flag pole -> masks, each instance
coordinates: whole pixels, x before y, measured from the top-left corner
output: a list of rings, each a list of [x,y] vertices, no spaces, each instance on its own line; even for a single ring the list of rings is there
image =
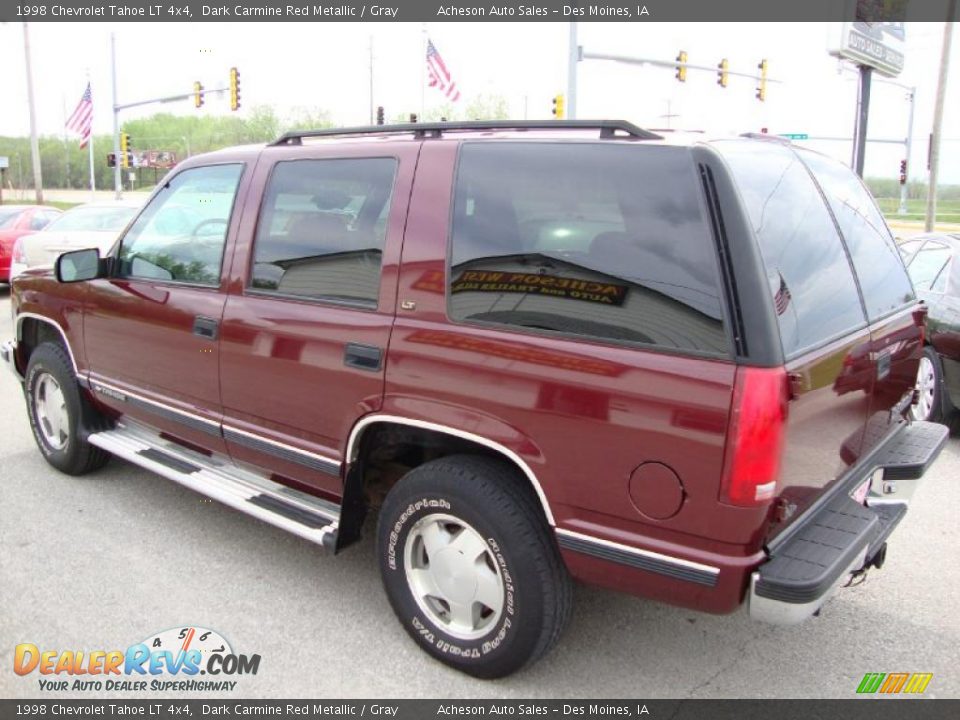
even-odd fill
[[[422,25],[421,51],[420,58],[420,113],[419,118],[422,122],[424,118],[425,105],[426,65],[427,45],[428,39],[426,21]]]
[[[90,185],[91,193],[91,201],[95,201],[95,181],[94,158],[94,144],[93,121],[92,116],[91,119],[90,135],[88,144],[89,154]],[[92,90],[91,93],[91,113],[93,112],[92,99]],[[90,83],[88,71],[88,84]]]

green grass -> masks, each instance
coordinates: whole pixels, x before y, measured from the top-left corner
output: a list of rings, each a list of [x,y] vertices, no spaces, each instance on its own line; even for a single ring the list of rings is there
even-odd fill
[[[74,207],[82,203],[77,203],[57,201],[45,201],[44,205],[52,206],[57,208],[61,210],[67,210]]]
[[[876,198],[881,210],[888,221],[902,220],[921,221],[925,220],[926,204],[926,199],[907,199],[907,213],[902,215],[897,212],[899,205],[899,198]],[[949,201],[940,200],[937,204],[937,222],[950,223],[960,223],[960,201],[953,200]]]

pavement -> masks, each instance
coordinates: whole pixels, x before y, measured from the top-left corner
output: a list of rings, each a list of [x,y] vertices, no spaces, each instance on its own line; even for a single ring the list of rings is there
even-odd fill
[[[381,587],[370,537],[336,557],[325,556],[317,547],[204,498],[176,484],[117,460],[95,474],[76,479],[56,472],[43,461],[30,434],[20,387],[5,370],[0,380],[0,697],[178,697],[171,692],[40,692],[37,673],[21,677],[12,672],[14,645],[29,642],[43,649],[93,651],[125,648],[163,630],[191,625],[217,630],[237,652],[262,656],[258,674],[238,677],[235,691],[212,695],[236,698],[740,698],[851,698],[866,672],[933,672],[926,697],[960,697],[958,604],[960,576],[956,511],[960,506],[960,438],[953,438],[925,479],[905,519],[891,539],[885,568],[871,571],[861,586],[841,590],[819,617],[792,628],[753,623],[743,611],[727,616],[711,616],[585,586],[576,587],[573,619],[556,649],[537,665],[502,681],[481,682],[448,669],[421,653],[396,622]],[[9,291],[0,285],[0,339],[11,335]]]

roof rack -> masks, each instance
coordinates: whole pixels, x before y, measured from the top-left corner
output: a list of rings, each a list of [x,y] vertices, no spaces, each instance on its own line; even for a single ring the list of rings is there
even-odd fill
[[[598,120],[518,121],[495,120],[491,121],[453,121],[414,123],[291,131],[284,134],[270,145],[277,146],[302,144],[303,138],[322,137],[335,137],[411,133],[417,138],[433,137],[438,138],[446,131],[527,130],[598,129],[601,139],[620,139],[653,140],[663,139],[660,135],[641,128],[629,122],[620,120]]]

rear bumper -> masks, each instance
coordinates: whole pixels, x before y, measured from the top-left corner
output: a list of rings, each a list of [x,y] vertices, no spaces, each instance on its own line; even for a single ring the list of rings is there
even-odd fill
[[[16,366],[16,345],[15,341],[11,340],[0,344],[0,362],[10,370],[21,383],[23,378]]]
[[[921,478],[939,454],[947,441],[948,431],[945,426],[926,422],[913,422],[893,435],[877,452],[870,467],[875,479],[865,505],[857,502],[848,494],[860,482],[844,483],[844,492],[836,493],[806,517],[799,520],[769,552],[769,559],[750,575],[749,611],[752,618],[777,624],[796,624],[817,613],[849,575],[869,565],[880,556],[890,535],[905,515],[908,502]]]

